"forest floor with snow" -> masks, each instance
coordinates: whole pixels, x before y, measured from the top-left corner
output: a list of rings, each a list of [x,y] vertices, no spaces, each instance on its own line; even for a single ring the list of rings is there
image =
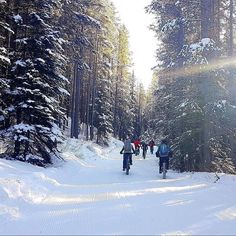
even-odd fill
[[[128,177],[122,170],[122,157],[119,153],[122,143],[112,138],[109,148],[102,148],[90,142],[68,139],[63,146],[63,155],[66,162],[58,162],[55,166],[46,169],[15,161],[0,160],[0,235],[7,235],[121,235],[236,235],[236,176],[222,174],[217,182],[214,174],[204,173],[179,173],[170,170],[165,181],[158,172],[158,161],[155,156],[149,154],[145,160],[140,157],[133,157],[133,164]]]

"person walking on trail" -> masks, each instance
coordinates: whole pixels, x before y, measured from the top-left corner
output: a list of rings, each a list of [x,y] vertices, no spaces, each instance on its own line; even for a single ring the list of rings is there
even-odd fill
[[[124,141],[124,145],[121,151],[120,150],[120,154],[123,154],[123,171],[125,171],[127,164],[126,164],[129,160],[131,166],[132,164],[132,154],[136,153],[135,152],[135,151],[131,142],[130,136],[127,136],[126,140]]]
[[[149,142],[150,152],[152,154],[153,154],[155,143],[153,139]]]
[[[135,150],[135,154],[136,156],[139,155],[140,151],[140,148],[141,144],[140,139],[138,139],[134,141]]]
[[[169,158],[172,157],[173,152],[172,151],[168,144],[168,141],[165,139],[164,138],[161,142],[160,146],[159,144],[156,154],[156,158],[157,157],[161,158],[159,160],[159,173],[162,173],[163,165],[164,161],[166,164],[166,168],[168,171],[169,165]]]

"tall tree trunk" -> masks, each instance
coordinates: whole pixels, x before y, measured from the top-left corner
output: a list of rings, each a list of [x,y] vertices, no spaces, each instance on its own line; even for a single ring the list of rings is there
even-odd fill
[[[201,38],[207,38],[209,37],[210,25],[210,20],[211,4],[211,0],[201,0]]]
[[[116,76],[115,83],[115,91],[114,106],[114,117],[113,119],[114,133],[115,138],[118,134],[118,130],[117,128],[118,126],[117,122],[118,110],[118,86],[119,78],[118,71]]]
[[[17,138],[14,143],[14,152],[13,157],[16,158],[19,156],[21,147],[21,143],[19,139],[19,136],[17,136]],[[16,124],[20,124],[21,122],[21,110],[17,109],[16,112]]]
[[[220,41],[221,26],[220,22],[220,18],[221,14],[220,15],[221,10],[220,9],[221,5],[221,1],[220,0],[216,0],[214,3],[214,8],[215,16],[214,20],[215,30],[215,43],[216,41],[217,45],[220,45],[221,42]]]
[[[73,106],[72,111],[73,109],[72,115],[73,113],[72,120],[71,135],[72,138],[78,138],[79,134],[80,118],[79,120],[80,114],[79,116],[80,111],[80,107],[81,99],[80,101],[81,93],[81,81],[83,77],[84,71],[83,67],[81,64],[79,67],[79,63],[82,63],[82,61],[84,58],[84,50],[83,46],[80,46],[79,53],[79,59],[75,64],[74,79],[75,77],[74,86],[74,96]],[[80,31],[80,33],[82,36],[84,32],[84,28],[82,24]]]
[[[86,105],[86,140],[89,140],[89,134],[90,118],[90,110],[91,104],[90,106],[91,100],[91,84],[93,72],[92,74],[92,68],[94,63],[93,58],[93,54],[94,53],[90,52],[90,61],[89,65],[90,69],[88,80],[87,98]]]
[[[96,30],[96,46],[95,63],[93,76],[92,89],[92,99],[91,112],[91,116],[90,133],[90,139],[93,140],[94,138],[94,120],[95,102],[97,88],[96,87],[96,82],[98,74],[98,65],[99,47],[99,42],[98,31]]]
[[[228,52],[228,56],[230,56],[230,57],[234,55],[233,49],[234,47],[233,36],[233,32],[234,16],[233,18],[234,5],[233,0],[230,0],[230,10],[229,25],[229,39]]]
[[[75,118],[75,99],[76,89],[76,85],[77,79],[76,81],[78,70],[78,62],[76,61],[75,60],[74,67],[73,79],[72,86],[72,90],[71,107],[71,138],[75,137],[74,136],[74,134],[75,124],[74,126]]]
[[[205,171],[209,170],[209,166],[211,162],[211,158],[209,146],[211,127],[210,129],[211,126],[209,118],[208,109],[207,111],[209,100],[210,102],[209,90],[211,87],[209,75],[203,73],[201,76],[201,85],[200,89],[203,103],[203,120],[202,141],[202,158],[204,158],[200,160],[200,169]],[[201,0],[201,38],[211,38],[211,29],[212,12],[212,1],[210,0]],[[211,61],[210,55],[207,59]]]
[[[79,109],[81,89],[81,80],[83,77],[83,69],[77,67],[78,71],[76,75],[77,75],[76,77],[75,98],[75,105],[74,122],[74,131],[73,136],[78,139],[79,131],[80,122],[79,121]],[[81,56],[83,59],[83,50],[81,47]]]

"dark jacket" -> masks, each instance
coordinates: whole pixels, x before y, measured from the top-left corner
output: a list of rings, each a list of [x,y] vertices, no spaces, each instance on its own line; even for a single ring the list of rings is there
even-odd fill
[[[152,139],[149,143],[150,148],[151,147],[155,146],[155,143]]]

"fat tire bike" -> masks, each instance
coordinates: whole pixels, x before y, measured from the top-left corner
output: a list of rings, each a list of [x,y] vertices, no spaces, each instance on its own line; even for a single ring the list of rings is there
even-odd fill
[[[143,150],[143,159],[145,159],[146,158],[147,150]]]
[[[126,171],[126,175],[129,175],[130,165],[130,157],[127,157],[126,160],[125,167]]]
[[[154,147],[150,147],[150,152],[152,155],[154,151]]]
[[[165,162],[163,162],[162,171],[162,178],[165,179],[166,179],[166,175],[167,171],[166,167],[167,163]]]

